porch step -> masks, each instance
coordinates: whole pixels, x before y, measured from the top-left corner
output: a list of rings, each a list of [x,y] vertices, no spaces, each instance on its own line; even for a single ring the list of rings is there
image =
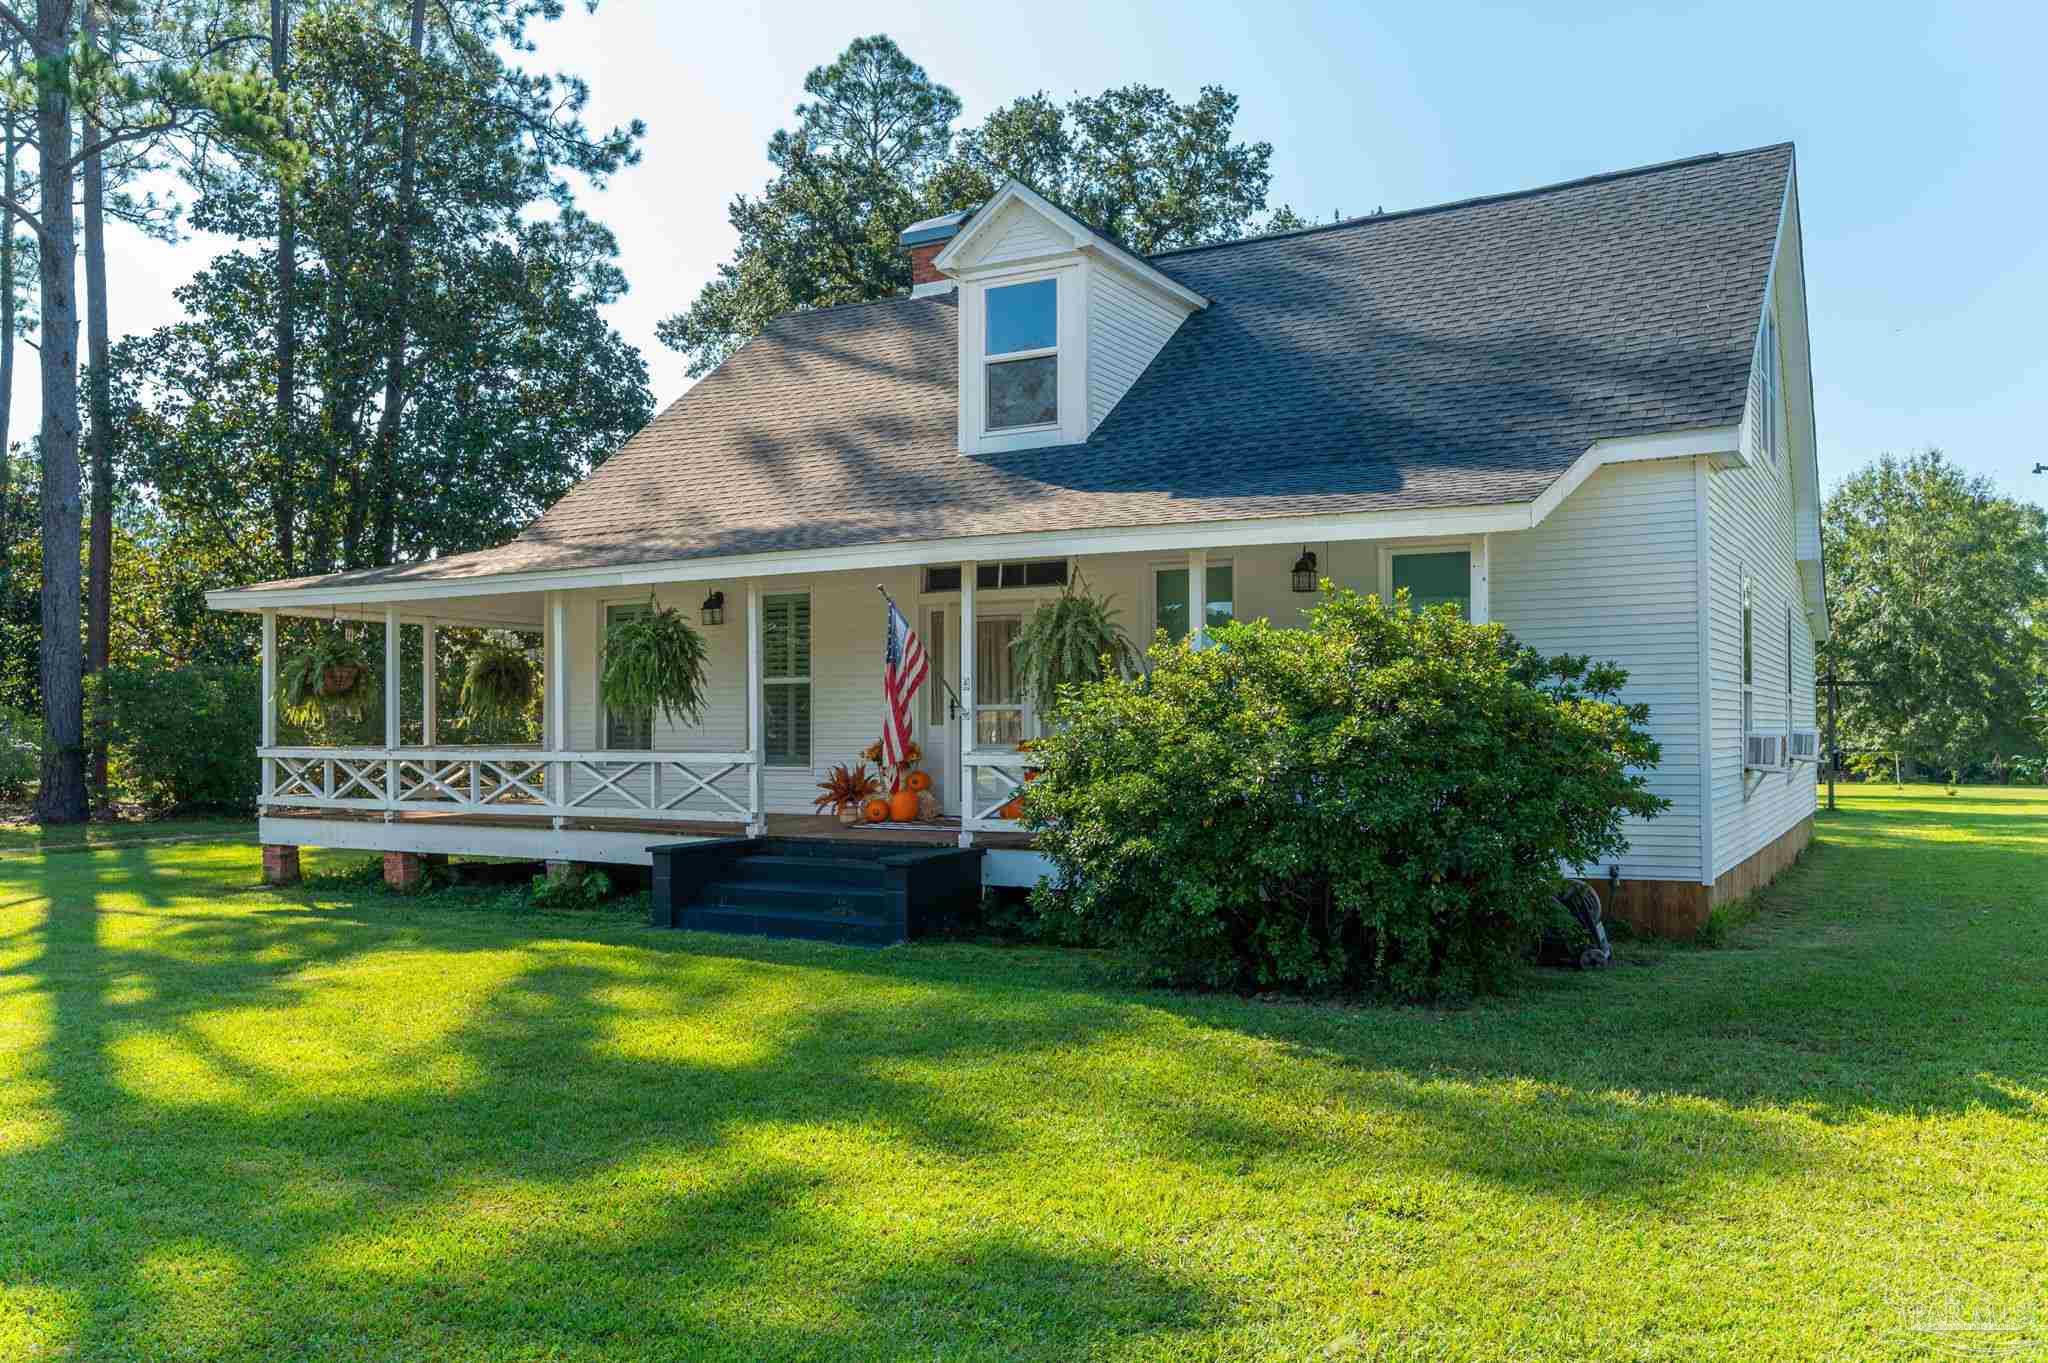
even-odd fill
[[[872,885],[810,881],[779,880],[750,876],[722,879],[706,885],[696,904],[709,908],[741,907],[827,915],[869,917],[881,921],[886,915],[886,895],[879,883]]]
[[[751,855],[735,861],[727,872],[726,880],[741,880],[751,883],[777,883],[842,886],[849,888],[881,890],[886,884],[886,868],[875,860],[812,855]]]
[[[684,911],[677,926],[691,930],[824,941],[852,945],[886,946],[902,940],[901,930],[893,924],[874,918],[791,911],[730,904],[726,906],[692,906]]]

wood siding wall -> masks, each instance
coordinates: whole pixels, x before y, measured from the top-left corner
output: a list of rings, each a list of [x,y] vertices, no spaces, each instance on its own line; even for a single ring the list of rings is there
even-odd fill
[[[1795,762],[1788,771],[1744,774],[1743,766],[1742,703],[1742,595],[1745,579],[1750,587],[1753,624],[1754,723],[1761,732],[1782,732],[1787,723],[1804,728],[1815,725],[1814,640],[1805,614],[1795,554],[1796,533],[1791,449],[1780,450],[1774,461],[1761,450],[1761,377],[1753,366],[1742,437],[1747,466],[1711,472],[1707,479],[1709,541],[1711,546],[1709,663],[1713,701],[1713,865],[1708,879],[1717,880],[1781,838],[1816,810],[1814,766]],[[1786,610],[1792,612],[1792,653],[1786,650]],[[1788,710],[1787,667],[1792,675]]]
[[[1629,880],[1702,883],[1700,844],[1701,807],[1697,513],[1691,460],[1661,460],[1607,466],[1594,473],[1533,531],[1492,536],[1491,615],[1529,645],[1547,653],[1583,653],[1619,663],[1630,672],[1624,699],[1649,705],[1649,724],[1662,749],[1662,761],[1650,777],[1651,790],[1672,802],[1668,812],[1651,821],[1632,821],[1621,873]],[[1605,866],[1584,868],[1588,876],[1605,877]]]
[[[1088,274],[1088,429],[1093,432],[1154,359],[1183,320],[1184,313],[1162,303],[1109,269],[1094,267]]]

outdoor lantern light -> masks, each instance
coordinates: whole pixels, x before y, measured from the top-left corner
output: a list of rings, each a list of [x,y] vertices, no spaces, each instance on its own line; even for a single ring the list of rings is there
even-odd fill
[[[1292,572],[1292,590],[1298,593],[1311,593],[1317,589],[1317,556],[1304,546],[1303,552],[1294,564]]]
[[[706,597],[701,609],[701,622],[707,626],[722,625],[724,614],[724,597],[722,591],[714,590]]]

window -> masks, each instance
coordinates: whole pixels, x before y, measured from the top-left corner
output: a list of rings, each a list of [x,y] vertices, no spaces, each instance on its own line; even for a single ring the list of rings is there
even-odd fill
[[[927,719],[935,732],[949,720],[947,679],[950,674],[946,638],[946,607],[929,610],[924,642],[930,663],[930,676],[923,689],[927,696]]]
[[[1180,642],[1188,634],[1189,598],[1188,569],[1182,568],[1159,568],[1155,574],[1155,627],[1166,631],[1170,642]],[[1206,600],[1205,630],[1234,620],[1234,569],[1230,563],[1212,564],[1207,567],[1205,580]]]
[[[985,335],[986,429],[992,432],[1057,424],[1058,420],[1057,280],[1046,280],[989,288],[984,295],[986,315]]]
[[[1066,559],[982,563],[977,566],[976,583],[979,590],[1031,588],[1064,586],[1068,579],[1069,565]],[[961,568],[956,565],[926,567],[924,574],[924,591],[929,594],[959,591],[961,586]]]
[[[811,600],[807,593],[768,595],[763,598],[763,709],[766,765],[773,767],[809,767],[811,763],[812,722],[811,663]]]
[[[976,626],[975,723],[974,746],[978,748],[1011,747],[1026,737],[1026,707],[1014,659],[1014,645],[1023,625],[1020,619],[1011,617],[977,619]]]
[[[1471,553],[1466,550],[1453,551],[1395,552],[1390,559],[1390,597],[1406,589],[1413,609],[1420,610],[1447,603],[1456,605],[1461,615],[1471,618]]]
[[[1792,712],[1792,699],[1794,695],[1793,661],[1794,657],[1794,617],[1792,608],[1788,604],[1785,614],[1785,692],[1787,700],[1787,719],[1789,725]]]
[[[620,711],[607,706],[605,714],[605,734],[604,745],[607,750],[643,751],[652,749],[653,710],[635,711]],[[628,620],[647,616],[653,610],[649,602],[609,605],[605,609],[605,623],[607,631],[615,624]]]
[[[1766,311],[1759,338],[1760,362],[1759,400],[1762,408],[1759,436],[1763,454],[1774,463],[1778,460],[1783,437],[1782,388],[1779,350],[1773,314]]]
[[[1753,609],[1749,589],[1746,585],[1743,590],[1741,622],[1742,636],[1741,708],[1742,730],[1745,738],[1754,731],[1754,696],[1753,691],[1754,659]]]

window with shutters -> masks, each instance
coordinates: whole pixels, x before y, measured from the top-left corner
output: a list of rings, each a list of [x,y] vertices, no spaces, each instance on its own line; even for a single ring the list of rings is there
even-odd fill
[[[607,706],[605,710],[605,732],[604,745],[607,750],[643,751],[652,749],[653,709],[623,711]],[[648,615],[653,607],[647,602],[610,605],[605,608],[605,621],[607,632],[614,624]]]
[[[763,653],[763,710],[766,766],[775,767],[808,767],[812,765],[811,600],[809,593],[765,595],[762,605]]]

